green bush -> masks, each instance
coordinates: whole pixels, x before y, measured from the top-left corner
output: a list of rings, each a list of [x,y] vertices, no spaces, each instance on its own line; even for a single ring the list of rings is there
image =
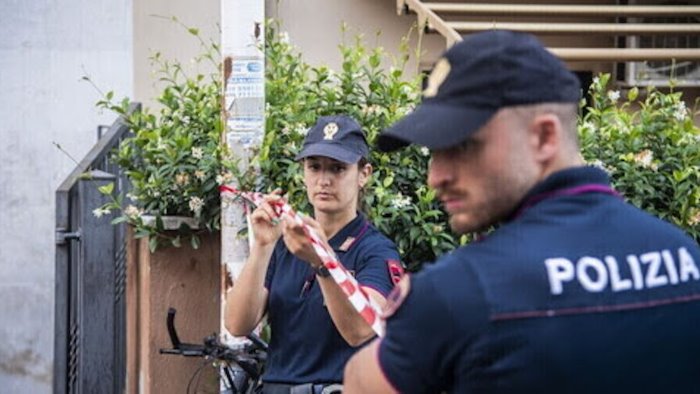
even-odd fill
[[[252,164],[242,173],[235,170],[235,161],[220,143],[223,124],[220,116],[222,87],[219,71],[187,77],[179,64],[153,57],[165,85],[158,100],[164,107],[156,117],[147,109],[130,115],[126,113],[129,102],[113,103],[111,92],[98,104],[125,116],[134,133],[116,152],[115,159],[126,171],[133,185],[128,202],[120,195],[94,213],[100,215],[111,209],[120,209],[122,214],[115,222],[127,221],[135,226],[139,237],[150,236],[152,250],[163,244],[179,246],[182,238],[190,238],[193,246],[198,244],[197,231],[213,231],[219,228],[221,202],[217,186],[236,177],[242,188],[261,191],[284,190],[291,204],[300,211],[310,212],[303,185],[301,166],[294,159],[308,130],[319,116],[342,113],[355,117],[366,130],[370,145],[374,145],[379,132],[412,110],[420,98],[420,79],[408,77],[405,70],[409,55],[407,38],[400,43],[400,56],[392,57],[380,47],[368,47],[360,36],[338,46],[343,61],[340,71],[306,63],[276,22],[268,22],[266,30],[266,130],[262,146],[253,153]],[[685,229],[696,239],[700,239],[700,130],[693,123],[694,116],[683,103],[680,93],[648,89],[641,98],[639,89],[631,89],[624,100],[617,91],[607,90],[609,75],[602,75],[595,79],[590,92],[592,99],[579,123],[583,157],[591,164],[605,168],[610,174],[614,185],[630,202]],[[452,233],[432,191],[425,186],[429,153],[425,148],[411,147],[390,154],[373,151],[370,158],[375,173],[366,191],[365,210],[378,228],[397,243],[401,256],[412,271],[471,238]],[[200,230],[184,226],[175,233],[164,231],[161,216],[194,216]],[[197,59],[219,65],[219,51],[215,44],[202,41],[196,29],[189,29],[202,43],[203,55]],[[155,221],[143,221],[143,214],[154,215]],[[102,192],[112,195],[112,186],[106,186]]]
[[[402,56],[393,60],[380,48],[367,48],[359,37],[351,45],[341,44],[342,68],[336,72],[325,67],[313,67],[306,63],[275,24],[267,30],[266,55],[267,67],[266,84],[267,106],[265,139],[259,158],[263,189],[283,188],[295,206],[308,211],[299,165],[292,160],[303,140],[304,134],[318,116],[341,112],[355,116],[367,130],[370,144],[374,143],[379,132],[411,110],[420,98],[419,79],[407,79],[405,72],[408,51],[406,42],[402,42]],[[590,89],[592,100],[579,124],[583,156],[589,163],[603,167],[610,173],[614,185],[631,203],[679,226],[696,238],[700,239],[700,132],[693,122],[692,115],[677,92],[665,93],[652,89],[647,90],[644,101],[638,101],[639,89],[630,89],[627,100],[620,100],[619,92],[606,90],[610,75],[600,75]],[[446,215],[440,210],[433,192],[425,187],[428,151],[412,147],[389,154],[372,151],[374,175],[366,201],[369,216],[381,231],[396,242],[404,260],[412,270],[459,244],[469,242],[469,236],[458,237],[449,231]]]
[[[342,68],[336,72],[325,66],[314,67],[306,63],[296,49],[288,43],[287,34],[279,31],[279,25],[270,22],[266,34],[266,129],[264,142],[257,160],[262,175],[260,187],[263,191],[280,187],[286,192],[291,204],[301,211],[310,211],[303,185],[302,169],[294,159],[308,130],[320,116],[341,113],[353,115],[363,126],[372,147],[379,132],[412,110],[419,98],[419,78],[407,78],[405,69],[409,56],[407,38],[402,42],[399,58],[392,58],[380,47],[368,48],[361,37],[356,37],[351,44],[343,43],[339,46],[342,59]],[[366,189],[365,209],[373,223],[398,245],[399,251],[410,269],[417,269],[424,261],[432,261],[439,255],[455,246],[457,239],[445,224],[448,217],[439,209],[434,193],[425,187],[428,150],[412,147],[398,152],[384,153],[373,150],[370,161],[375,170],[370,184]]]
[[[200,245],[199,235],[204,232],[213,232],[220,228],[221,201],[218,186],[233,179],[234,162],[227,148],[222,144],[223,122],[221,118],[222,84],[219,69],[219,47],[212,41],[206,42],[200,37],[197,29],[184,27],[201,42],[202,54],[193,60],[195,70],[208,69],[214,71],[187,75],[180,62],[169,61],[156,52],[151,59],[162,87],[157,98],[161,108],[156,116],[149,107],[129,113],[129,99],[113,102],[113,92],[108,92],[96,105],[121,115],[133,134],[122,141],[111,157],[124,171],[131,185],[131,191],[126,195],[115,195],[113,185],[104,186],[100,191],[112,197],[112,201],[94,211],[95,216],[101,216],[115,209],[122,214],[113,220],[113,224],[127,222],[134,226],[136,238],[149,237],[149,249],[154,252],[159,246],[170,245],[179,247],[184,240],[196,248]],[[167,216],[189,217],[174,231],[167,231],[163,219]]]
[[[700,240],[700,129],[692,122],[697,113],[688,109],[679,92],[664,93],[651,87],[641,92],[638,88],[631,88],[624,98],[618,90],[608,90],[609,74],[603,74],[595,79],[590,89],[591,101],[587,107],[587,113],[580,119],[579,130],[584,158],[591,164],[605,168],[610,174],[614,187],[633,204],[684,229],[697,240]]]

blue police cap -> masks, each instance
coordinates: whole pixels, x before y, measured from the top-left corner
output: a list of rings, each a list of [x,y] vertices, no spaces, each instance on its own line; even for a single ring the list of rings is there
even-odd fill
[[[381,150],[390,151],[413,143],[433,149],[445,149],[459,144],[489,121],[498,110],[505,107],[542,103],[575,103],[579,101],[581,93],[579,80],[561,61],[548,51],[538,39],[528,34],[502,30],[492,30],[471,35],[450,48],[436,64],[428,80],[427,88],[423,91],[423,101],[414,111],[393,125],[379,136],[378,145]]]
[[[364,134],[360,125],[352,117],[345,115],[321,116],[317,122],[309,131],[305,139],[301,150],[295,159],[298,160],[311,156],[322,156],[331,158],[345,163],[352,164],[356,163],[363,157],[368,159],[369,149]]]

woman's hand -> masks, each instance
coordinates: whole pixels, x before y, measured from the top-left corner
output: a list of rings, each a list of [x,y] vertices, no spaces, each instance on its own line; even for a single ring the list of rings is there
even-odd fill
[[[303,225],[300,224],[290,217],[285,216],[283,219],[282,228],[283,239],[288,249],[298,258],[308,263],[314,268],[318,267],[323,263],[313,247],[312,242]],[[328,248],[325,233],[318,222],[310,217],[304,217],[303,220],[305,224],[314,229],[321,242]]]
[[[259,205],[253,212],[250,217],[251,224],[255,242],[257,245],[262,247],[274,245],[282,234],[282,230],[279,224],[280,220],[277,215],[273,207],[273,203],[281,199],[280,192],[282,192],[278,189],[269,194],[264,197],[264,202]]]

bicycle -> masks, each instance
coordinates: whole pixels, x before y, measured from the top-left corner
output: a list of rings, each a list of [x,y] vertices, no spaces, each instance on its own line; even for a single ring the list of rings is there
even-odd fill
[[[184,343],[180,341],[174,323],[176,312],[175,308],[169,308],[166,322],[169,336],[172,344],[172,349],[160,349],[161,354],[181,355],[187,357],[201,357],[208,361],[211,360],[213,365],[220,368],[220,373],[224,379],[224,387],[221,393],[230,394],[256,394],[262,392],[262,382],[261,378],[263,373],[268,350],[268,344],[253,333],[245,337],[250,341],[234,347],[223,344],[215,333],[204,338],[203,344]],[[188,384],[186,393],[190,393],[190,388],[197,377],[197,384],[193,387],[196,392],[199,375],[204,367],[211,363],[207,362],[200,367],[193,375]]]

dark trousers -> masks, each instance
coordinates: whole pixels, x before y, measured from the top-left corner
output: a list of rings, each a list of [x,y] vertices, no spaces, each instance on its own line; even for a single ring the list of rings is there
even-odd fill
[[[342,393],[342,385],[337,383],[325,384],[315,384],[311,383],[291,385],[293,384],[270,383],[263,383],[262,393],[265,394],[333,394]]]

